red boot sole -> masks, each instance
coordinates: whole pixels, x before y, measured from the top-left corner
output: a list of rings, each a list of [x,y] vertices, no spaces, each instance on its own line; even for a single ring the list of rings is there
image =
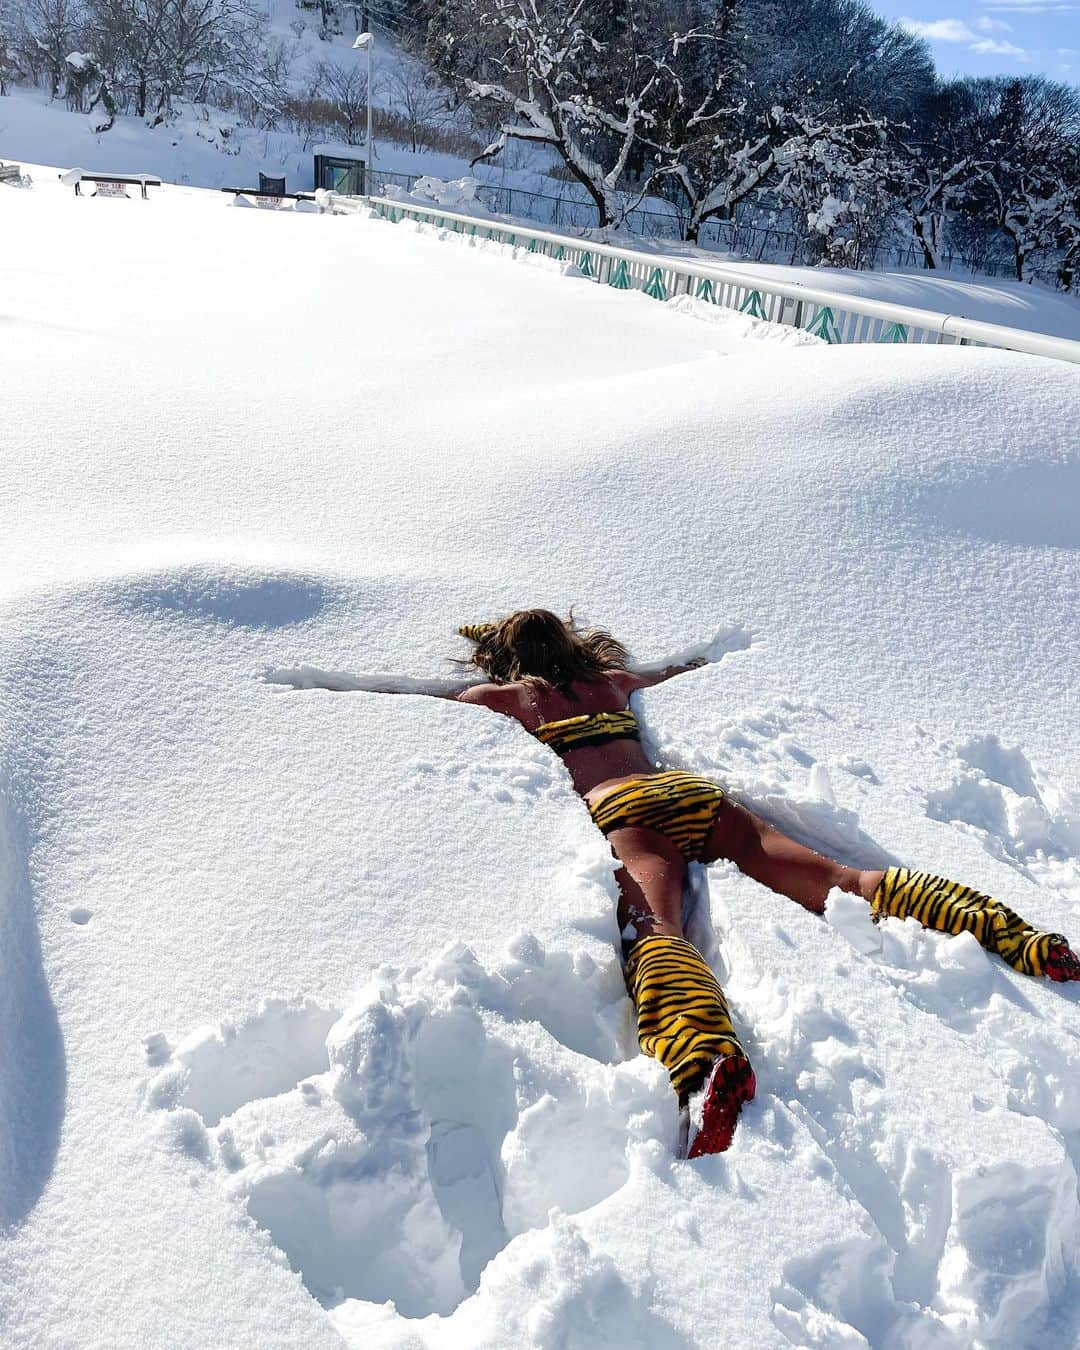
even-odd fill
[[[1080,981],[1080,960],[1065,941],[1052,943],[1045,967],[1046,976],[1054,982]]]
[[[707,1080],[704,1093],[702,1123],[687,1154],[688,1158],[724,1152],[731,1144],[742,1104],[754,1098],[756,1090],[756,1078],[748,1060],[741,1056],[727,1056],[716,1061]]]

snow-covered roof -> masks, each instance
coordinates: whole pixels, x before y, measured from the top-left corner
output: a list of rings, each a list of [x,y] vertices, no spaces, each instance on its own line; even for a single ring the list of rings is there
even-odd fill
[[[313,146],[311,151],[312,155],[346,159],[356,161],[365,161],[365,145],[349,145],[342,143],[320,143]]]

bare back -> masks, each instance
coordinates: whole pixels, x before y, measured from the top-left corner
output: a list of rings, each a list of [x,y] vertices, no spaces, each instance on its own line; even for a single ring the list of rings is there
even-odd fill
[[[544,723],[595,713],[621,711],[627,708],[630,694],[651,682],[630,672],[613,672],[610,676],[573,682],[570,696],[547,684],[527,682],[475,685],[459,696],[460,701],[479,704],[515,719],[531,732]],[[657,772],[645,754],[639,741],[627,737],[600,745],[569,750],[561,756],[571,775],[576,790],[587,800],[622,779]]]

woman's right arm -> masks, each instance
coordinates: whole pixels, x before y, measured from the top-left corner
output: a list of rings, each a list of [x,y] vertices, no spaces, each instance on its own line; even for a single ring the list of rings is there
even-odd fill
[[[320,689],[338,692],[352,691],[422,695],[447,699],[460,699],[472,690],[485,687],[474,682],[446,679],[421,679],[384,673],[360,674],[338,671],[328,671],[312,666],[302,665],[297,667],[268,670],[263,675],[267,682],[303,690]]]
[[[264,671],[266,682],[303,690],[321,689],[337,692],[355,691],[388,694],[407,694],[432,697],[482,706],[510,716],[515,716],[516,694],[512,688],[485,682],[444,679],[425,679],[381,673],[367,674],[323,670],[312,666],[302,666]]]

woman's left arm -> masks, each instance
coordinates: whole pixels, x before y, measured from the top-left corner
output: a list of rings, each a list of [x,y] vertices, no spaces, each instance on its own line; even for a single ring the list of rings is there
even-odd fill
[[[728,653],[749,648],[752,643],[752,634],[740,624],[722,628],[709,640],[695,644],[656,662],[648,662],[635,666],[629,673],[635,681],[634,688],[645,688],[654,686],[674,677],[719,661]]]

